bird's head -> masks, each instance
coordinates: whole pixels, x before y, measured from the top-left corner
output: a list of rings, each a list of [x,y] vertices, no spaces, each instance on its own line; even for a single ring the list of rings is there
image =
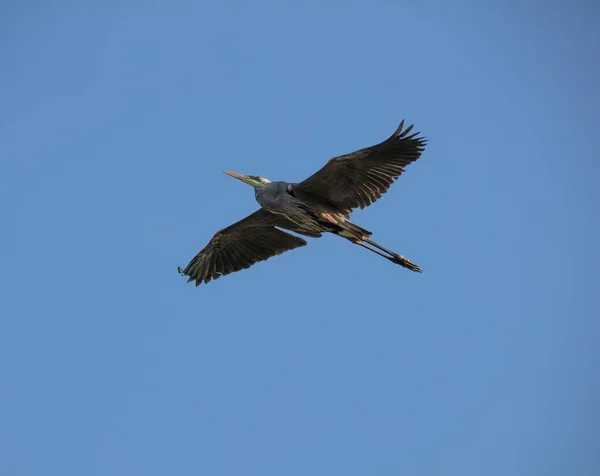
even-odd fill
[[[268,184],[272,182],[264,177],[258,176],[246,175],[225,171],[223,172],[230,176],[240,180],[247,184],[252,186],[256,189],[264,188]]]

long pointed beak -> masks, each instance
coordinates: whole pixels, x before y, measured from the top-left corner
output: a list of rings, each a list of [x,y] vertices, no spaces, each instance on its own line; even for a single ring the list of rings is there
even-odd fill
[[[257,182],[253,179],[245,175],[227,171],[224,171],[224,173],[232,177],[242,181],[245,183],[254,187],[257,186]]]
[[[250,178],[245,175],[227,171],[224,171],[224,173],[234,178],[238,179],[242,181],[247,182],[249,179]]]

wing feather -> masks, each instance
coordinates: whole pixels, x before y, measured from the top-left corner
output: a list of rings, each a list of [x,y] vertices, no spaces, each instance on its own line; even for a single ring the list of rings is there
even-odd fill
[[[306,240],[275,228],[279,227],[307,235],[317,237],[321,234],[304,229],[283,217],[270,213],[262,208],[236,223],[217,232],[204,249],[197,254],[190,262],[185,269],[178,268],[180,273],[189,277],[188,282],[195,281],[197,287],[203,282],[207,283],[222,276],[245,269],[261,261],[265,261],[271,257],[307,244]]]
[[[379,199],[388,190],[391,185],[404,171],[405,167],[419,158],[424,150],[427,142],[425,138],[419,136],[419,132],[408,135],[412,131],[414,124],[404,129],[404,119],[393,134],[383,142],[348,154],[332,158],[323,168],[294,187],[297,191],[304,192],[327,199],[330,203],[346,213],[357,207],[364,208]]]

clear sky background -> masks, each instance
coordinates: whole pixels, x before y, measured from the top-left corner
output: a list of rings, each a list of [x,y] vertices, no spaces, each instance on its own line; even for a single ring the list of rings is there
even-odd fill
[[[2,2],[0,9],[0,201],[2,224],[0,255],[0,472],[1,476],[260,475],[332,475],[583,476],[600,474],[599,355],[599,230],[600,6],[597,2],[413,2],[234,2],[165,0],[110,2]],[[380,142],[405,118],[430,139],[427,149],[378,203],[352,216],[356,223],[374,232],[374,240],[407,256],[423,267],[424,274],[411,273],[333,235],[197,289],[177,274],[217,231],[258,209],[251,188],[221,173],[228,170],[295,182],[307,177],[332,157]]]

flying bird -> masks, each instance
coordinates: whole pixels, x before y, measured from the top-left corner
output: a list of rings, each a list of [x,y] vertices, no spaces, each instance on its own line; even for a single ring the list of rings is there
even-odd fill
[[[303,238],[287,233],[281,229],[317,239],[327,232],[340,236],[412,271],[422,272],[421,268],[405,257],[387,249],[371,240],[372,233],[350,222],[349,217],[352,210],[359,207],[363,209],[379,199],[403,172],[405,167],[419,158],[424,150],[428,141],[417,133],[409,135],[414,125],[404,128],[404,119],[395,132],[383,142],[348,154],[332,158],[324,167],[300,183],[291,183],[283,181],[271,181],[263,177],[229,172],[225,173],[253,187],[260,209],[238,222],[217,232],[207,245],[190,262],[185,269],[178,268],[179,273],[189,277],[188,282],[195,281],[196,286],[240,270],[248,268],[256,263],[307,244]]]

